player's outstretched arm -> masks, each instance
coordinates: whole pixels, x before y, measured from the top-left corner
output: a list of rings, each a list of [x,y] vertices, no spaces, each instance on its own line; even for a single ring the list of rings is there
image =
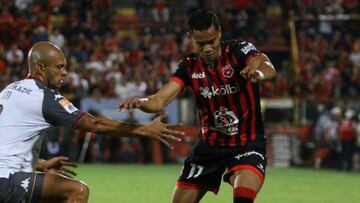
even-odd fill
[[[104,117],[87,115],[81,119],[76,127],[78,129],[85,131],[93,132],[101,134],[106,134],[118,136],[127,136],[144,137],[148,137],[159,140],[168,146],[172,148],[168,141],[171,140],[178,141],[182,141],[179,137],[184,135],[184,133],[180,131],[172,129],[181,125],[173,125],[164,123],[161,121],[164,117],[163,113],[152,121],[144,125],[124,123],[106,118]]]
[[[274,67],[268,57],[264,54],[260,54],[260,55],[253,57],[247,65],[240,73],[244,78],[249,80],[254,83],[259,81],[262,80],[271,79],[276,75],[276,71]]]
[[[161,112],[171,101],[175,99],[177,95],[181,92],[182,88],[180,85],[175,82],[171,81],[165,85],[156,93],[155,94],[145,98],[132,98],[120,103],[119,104],[117,108],[120,110],[130,110],[135,108],[139,108],[141,110],[145,112],[152,113]]]

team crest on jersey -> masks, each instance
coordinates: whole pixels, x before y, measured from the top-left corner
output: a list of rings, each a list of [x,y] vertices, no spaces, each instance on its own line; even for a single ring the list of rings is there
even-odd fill
[[[65,99],[61,99],[59,102],[59,103],[68,113],[72,113],[76,111],[78,111],[78,109],[68,100],[64,98]]]
[[[238,126],[239,120],[233,111],[227,110],[228,109],[224,107],[220,107],[220,109],[214,112],[215,122],[215,130],[222,132],[228,135],[234,135],[238,133]]]
[[[2,113],[3,109],[3,105],[0,104],[0,115]]]
[[[228,78],[231,78],[234,72],[234,69],[230,66],[232,65],[228,64],[223,67],[222,68],[223,75]]]

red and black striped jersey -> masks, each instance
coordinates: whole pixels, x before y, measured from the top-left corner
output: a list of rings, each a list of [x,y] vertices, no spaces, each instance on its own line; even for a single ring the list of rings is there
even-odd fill
[[[210,145],[222,147],[239,147],[244,145],[249,141],[264,140],[264,129],[260,106],[259,85],[252,83],[241,76],[240,72],[252,58],[261,53],[250,43],[245,41],[232,40],[221,42],[221,55],[213,65],[206,64],[204,60],[195,53],[187,55],[179,64],[177,71],[173,75],[172,79],[183,87],[187,86],[191,87],[195,94],[201,123],[201,139],[206,143]]]

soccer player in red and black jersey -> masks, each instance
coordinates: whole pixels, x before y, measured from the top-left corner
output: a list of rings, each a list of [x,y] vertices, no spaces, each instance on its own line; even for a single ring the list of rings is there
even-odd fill
[[[182,171],[177,183],[173,198],[173,203],[195,203],[200,201],[207,191],[218,192],[222,176],[226,182],[230,183],[234,189],[234,203],[252,203],[264,182],[266,162],[266,144],[262,116],[260,110],[260,102],[258,81],[273,78],[276,73],[275,69],[267,56],[256,49],[251,43],[236,40],[226,41],[221,41],[221,28],[215,14],[210,11],[202,10],[196,10],[188,19],[188,34],[194,46],[196,52],[184,57],[172,79],[154,95],[142,99],[132,98],[118,105],[120,109],[129,109],[138,108],[146,112],[157,112],[162,110],[187,86],[191,87],[195,94],[201,120],[201,130],[198,142],[186,160]]]

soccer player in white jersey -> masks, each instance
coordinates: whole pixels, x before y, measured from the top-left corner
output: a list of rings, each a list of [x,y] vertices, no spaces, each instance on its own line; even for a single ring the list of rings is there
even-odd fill
[[[145,125],[128,124],[102,117],[93,116],[76,108],[64,97],[58,91],[67,75],[66,68],[66,59],[60,48],[49,42],[39,42],[32,47],[28,55],[29,74],[27,78],[8,85],[0,94],[0,202],[4,203],[43,202],[53,202],[82,203],[88,201],[89,189],[84,183],[58,174],[50,173],[41,173],[35,172],[42,138],[41,134],[43,130],[55,125],[103,134],[139,136],[147,136],[159,140],[169,146],[168,140],[180,141],[179,137],[184,133],[171,129],[177,125],[169,125],[161,122],[162,117],[157,117],[151,122]]]

